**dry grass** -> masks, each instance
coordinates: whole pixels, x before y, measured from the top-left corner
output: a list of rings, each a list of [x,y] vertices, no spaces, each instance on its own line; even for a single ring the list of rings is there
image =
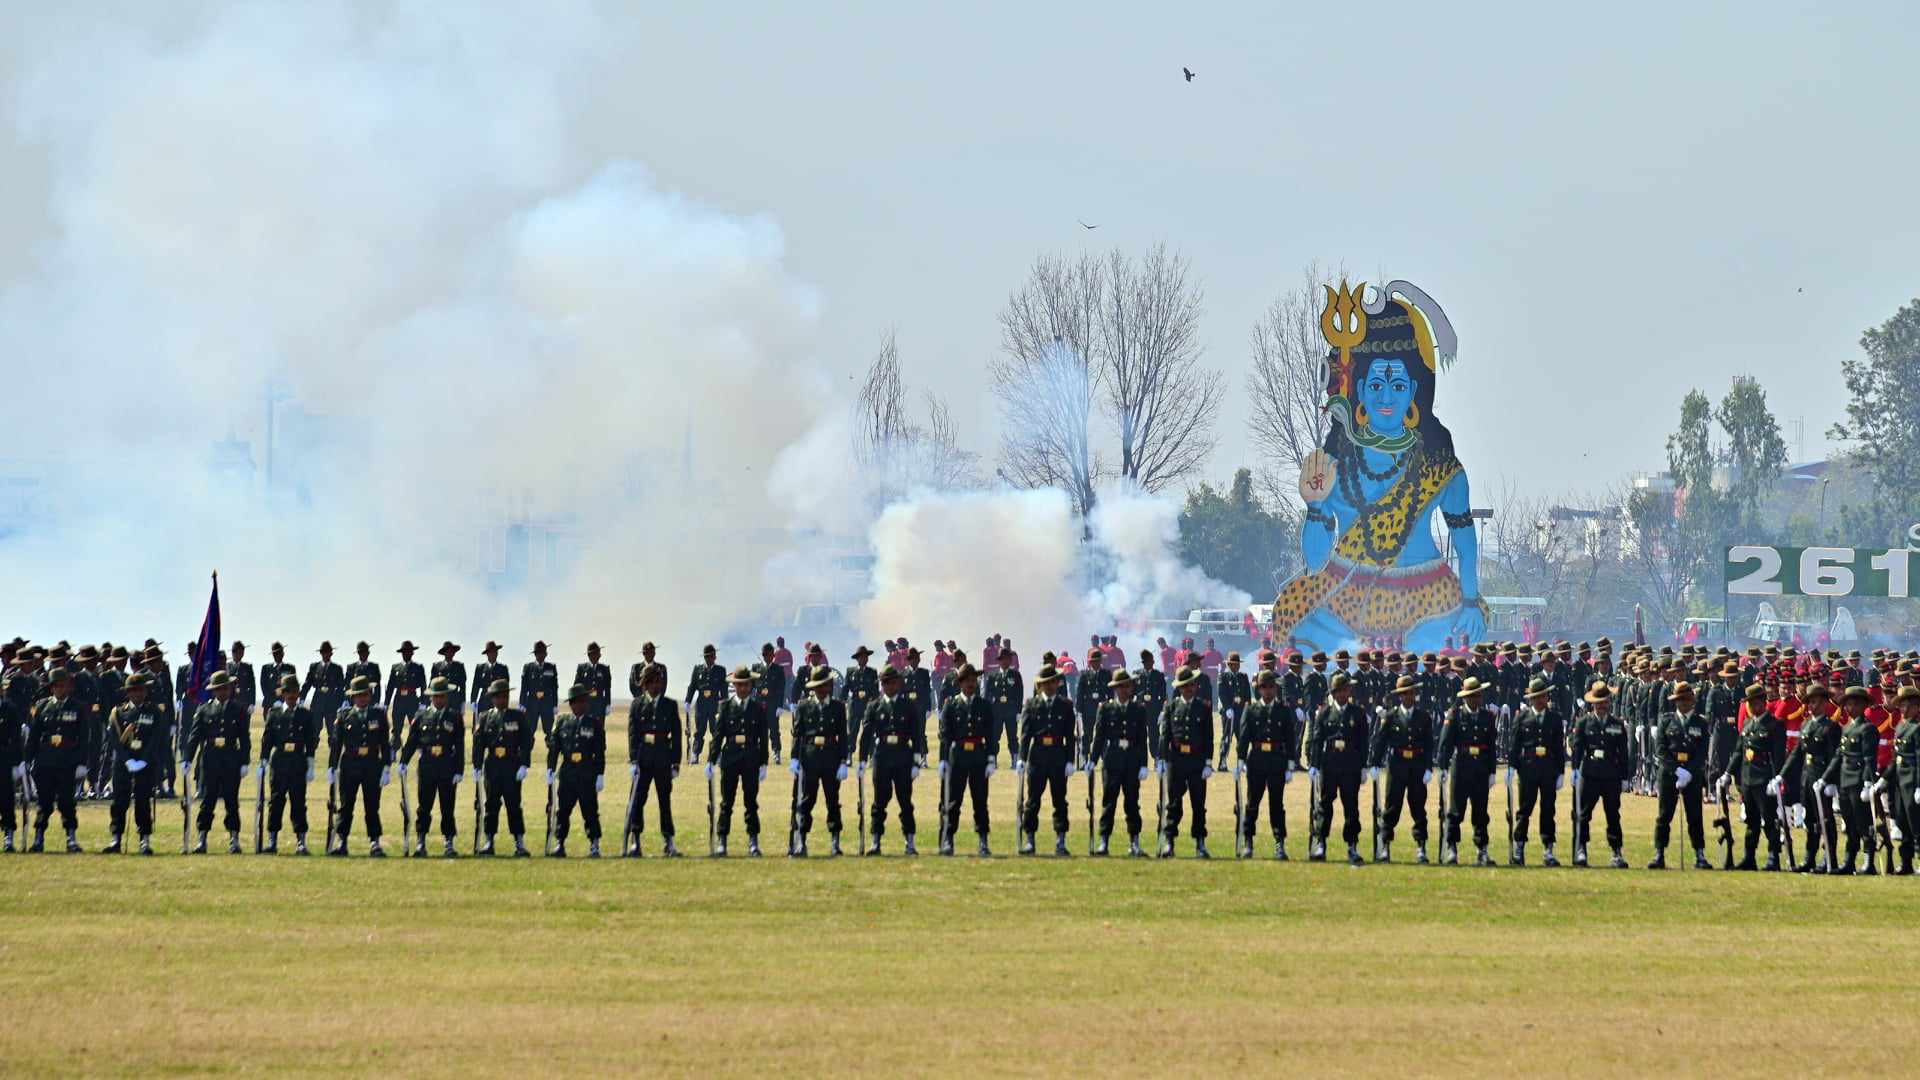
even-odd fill
[[[885,860],[474,860],[32,857],[0,859],[7,915],[0,922],[0,984],[16,1007],[0,1031],[0,1059],[16,1075],[180,1072],[482,1074],[582,1072],[979,1074],[1233,1072],[1291,1066],[1403,1073],[1903,1072],[1917,1026],[1895,998],[1915,946],[1920,884],[1902,879],[1828,881],[1779,875],[1318,866],[1010,857],[1012,785],[1004,772],[995,779],[996,860],[900,858],[896,831]],[[705,851],[704,783],[677,789],[682,838]],[[1629,799],[1629,857],[1645,861],[1653,801]],[[783,849],[787,784],[772,784],[766,800],[770,848]],[[1231,784],[1214,780],[1216,847],[1230,852]],[[1305,789],[1293,786],[1294,854],[1304,853]],[[104,842],[105,806],[82,812],[87,847]],[[615,821],[626,797],[620,769],[603,804]],[[920,784],[928,848],[937,783]],[[1071,846],[1083,850],[1085,826],[1076,800]],[[539,786],[528,785],[537,843]]]

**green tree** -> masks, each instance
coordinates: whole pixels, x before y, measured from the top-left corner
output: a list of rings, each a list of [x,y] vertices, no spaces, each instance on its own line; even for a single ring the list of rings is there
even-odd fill
[[[1851,528],[1863,530],[1862,541],[1872,534],[1894,543],[1907,524],[1920,519],[1920,298],[1904,306],[1880,327],[1867,330],[1859,341],[1864,355],[1843,361],[1841,367],[1849,397],[1846,420],[1831,427],[1829,436],[1848,444],[1847,457],[1870,477],[1871,498],[1865,506],[1844,508],[1843,518]]]
[[[1733,497],[1714,488],[1713,479],[1717,458],[1712,446],[1713,407],[1704,393],[1693,389],[1682,399],[1680,425],[1667,441],[1668,462],[1675,489],[1670,493],[1651,488],[1634,491],[1627,501],[1628,519],[1633,530],[1632,563],[1640,582],[1641,597],[1655,623],[1673,632],[1687,615],[1690,594],[1700,585],[1716,580],[1727,536],[1735,526],[1738,512]]]
[[[1758,529],[1760,504],[1776,487],[1787,462],[1786,447],[1777,423],[1767,404],[1765,393],[1752,377],[1736,377],[1731,390],[1721,402],[1714,415],[1727,439],[1722,458],[1730,469],[1731,477],[1727,492],[1738,519],[1750,530]]]
[[[1290,517],[1268,508],[1254,493],[1251,470],[1244,468],[1237,470],[1228,489],[1221,491],[1204,482],[1189,490],[1179,522],[1182,558],[1217,580],[1239,587],[1257,599],[1271,598],[1276,592],[1276,574],[1284,574],[1297,547],[1296,525]]]

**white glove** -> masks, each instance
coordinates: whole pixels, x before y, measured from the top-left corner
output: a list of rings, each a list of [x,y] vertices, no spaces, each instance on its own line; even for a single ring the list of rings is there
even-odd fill
[[[793,758],[788,763],[788,769],[796,777],[800,776],[802,771],[802,766],[798,758]]]
[[[1214,772],[1213,768],[1209,765],[1203,765],[1201,776],[1202,781],[1209,780]]]
[[[630,778],[637,778],[638,770],[637,763],[629,763],[629,772]]]
[[[1156,771],[1164,776],[1168,770],[1167,762],[1163,759],[1156,763]]]
[[[527,766],[521,766],[516,769],[515,776],[515,782],[523,782],[527,775],[529,770]]]
[[[1074,762],[1070,761],[1065,764],[1064,776],[1070,777],[1075,774],[1077,770]]]
[[[456,786],[462,783],[465,774],[458,772],[452,775],[452,784]]]
[[[1829,798],[1833,798],[1837,796],[1838,789],[1836,785],[1832,784],[1826,784],[1823,790],[1823,794]]]
[[[916,764],[910,768],[910,779],[915,779],[916,781],[922,770],[922,766]]]
[[[1233,709],[1228,709],[1223,711],[1227,720],[1232,721],[1236,719],[1236,714],[1237,710]]]
[[[1286,765],[1283,781],[1284,783],[1290,780],[1295,771],[1295,764],[1289,761]]]
[[[1027,767],[1025,763],[1017,757],[1012,760],[1013,767],[1018,775],[1024,775]]]
[[[670,767],[670,779],[677,780],[680,774],[681,768],[680,764],[675,764]]]
[[[864,761],[860,761],[857,766],[857,774],[863,778],[867,771],[868,763]]]
[[[1915,800],[1916,804],[1920,804],[1920,789],[1916,789],[1915,794]]]
[[[1890,835],[1892,840],[1897,842],[1904,839],[1904,835],[1899,825],[1895,822],[1889,822]]]
[[[1378,767],[1369,767],[1366,771],[1365,776],[1366,780],[1370,783],[1378,779],[1380,771]]]
[[[714,778],[715,772],[715,766],[711,761],[705,765],[705,773],[706,779],[711,780]]]
[[[1776,797],[1780,795],[1783,785],[1782,777],[1776,775],[1767,782],[1765,789],[1767,796]]]
[[[267,766],[267,761],[263,759],[256,764],[256,777],[264,777]]]
[[[403,781],[408,777],[409,771],[409,766],[405,762],[398,765],[398,772],[400,777]],[[385,785],[387,781],[384,769],[383,772],[382,784]]]
[[[126,768],[129,774],[136,774],[143,770],[147,767],[147,763],[143,760],[135,759],[129,759],[126,763]]]
[[[315,762],[310,759],[306,779],[310,783],[314,781],[317,766]]]
[[[382,788],[389,785],[391,778],[391,769],[384,767],[381,773],[379,783]],[[403,774],[406,767],[402,766]]]
[[[1581,771],[1578,767],[1572,770],[1572,778],[1575,784],[1579,783],[1581,779]]]
[[[1558,791],[1562,789],[1565,783],[1566,778],[1564,774],[1556,776],[1555,786],[1555,790]]]
[[[1432,770],[1430,769],[1424,769],[1421,775],[1421,784],[1424,786],[1431,784],[1432,774]]]
[[[1884,775],[1875,781],[1870,788],[1871,795],[1877,796],[1884,791],[1887,783],[1887,778]]]
[[[1245,774],[1246,768],[1244,761],[1235,764],[1235,776],[1242,776]]]
[[[1507,782],[1511,782],[1514,776],[1514,771],[1512,767],[1508,767],[1505,771],[1505,779]]]
[[[1622,793],[1629,793],[1631,790],[1631,782],[1623,779],[1620,783],[1620,788]]]
[[[177,775],[187,775],[190,765],[187,759],[183,758],[178,761]]]
[[[843,781],[848,778],[849,770],[843,762],[836,770],[835,776],[837,781]]]
[[[1675,773],[1676,783],[1676,788],[1683,791],[1688,785],[1692,778],[1691,772],[1683,767],[1676,767]]]
[[[943,778],[947,776],[949,772],[948,763],[943,759],[939,764],[939,772]]]
[[[328,784],[331,785],[336,782],[337,770],[333,768],[329,768],[327,771],[327,776]]]
[[[995,763],[991,761],[986,763],[985,770],[986,777],[991,778],[995,772]]]
[[[1150,770],[1144,766],[1139,769],[1138,779],[1143,782],[1145,781]]]
[[[767,774],[767,767],[763,764],[758,771],[758,780],[764,782]]]
[[[600,792],[604,790],[604,775],[596,775],[594,787],[596,792]]]
[[[554,771],[550,768],[545,771],[545,782],[547,786],[551,786],[554,782]]]
[[[13,779],[24,784],[26,773],[26,768],[24,763],[13,767],[12,772]]]
[[[1310,781],[1319,779],[1319,771],[1318,767],[1309,767],[1308,772]]]

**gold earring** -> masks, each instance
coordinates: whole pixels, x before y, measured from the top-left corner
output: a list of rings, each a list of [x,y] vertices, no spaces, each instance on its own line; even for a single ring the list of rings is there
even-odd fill
[[[1358,405],[1356,408],[1356,416],[1359,425],[1363,427],[1370,425],[1367,411],[1364,405]]]
[[[1421,416],[1417,403],[1412,403],[1409,407],[1406,416],[1405,425],[1410,428],[1418,426]]]

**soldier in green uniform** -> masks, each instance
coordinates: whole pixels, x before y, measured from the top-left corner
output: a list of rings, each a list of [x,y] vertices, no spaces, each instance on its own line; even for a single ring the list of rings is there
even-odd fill
[[[1775,783],[1786,762],[1786,735],[1783,725],[1769,710],[1750,715],[1735,745],[1730,770],[1719,779],[1722,784],[1736,785],[1744,807],[1746,827],[1744,859],[1737,868],[1748,871],[1757,870],[1755,858],[1758,842],[1763,830],[1770,849],[1766,869],[1771,871],[1779,869],[1780,833],[1774,798],[1781,788]]]
[[[1228,655],[1218,681],[1217,690],[1221,723],[1220,744],[1216,771],[1225,771],[1229,752],[1235,742],[1235,734],[1240,718],[1254,696],[1250,677],[1241,671],[1241,657],[1239,652],[1233,650]]]
[[[313,712],[319,717],[331,739],[336,717],[343,704],[343,693],[348,685],[342,668],[331,660],[333,650],[329,641],[323,641],[317,650],[321,659],[309,664],[302,687],[303,698],[309,701]]]
[[[1334,801],[1338,797],[1343,809],[1343,837],[1348,849],[1348,863],[1355,866],[1364,865],[1356,846],[1361,832],[1358,798],[1370,736],[1370,721],[1364,709],[1354,700],[1351,676],[1344,671],[1335,673],[1329,683],[1330,700],[1315,714],[1306,739],[1306,755],[1310,779],[1314,785],[1314,817],[1308,860],[1325,861]]]
[[[629,774],[632,787],[629,816],[623,827],[623,855],[639,856],[645,809],[650,792],[657,797],[661,833],[666,857],[679,857],[672,807],[672,784],[678,777],[683,754],[684,729],[676,702],[667,693],[667,671],[662,665],[650,665],[640,674],[640,690],[630,705],[628,723]]]
[[[1196,662],[1182,667],[1173,684],[1174,697],[1162,714],[1158,735],[1158,768],[1167,776],[1165,829],[1160,838],[1159,858],[1171,858],[1183,813],[1183,801],[1190,801],[1193,815],[1190,830],[1197,858],[1210,858],[1207,848],[1206,802],[1207,784],[1213,773],[1214,726],[1206,679]]]
[[[1894,820],[1899,827],[1899,865],[1895,873],[1902,876],[1913,875],[1913,859],[1917,836],[1920,832],[1920,688],[1909,685],[1899,687],[1888,703],[1900,717],[1894,736],[1892,805]]]
[[[1471,811],[1477,866],[1493,866],[1488,850],[1488,792],[1495,778],[1499,720],[1483,702],[1488,687],[1478,677],[1469,676],[1456,696],[1457,702],[1444,724],[1435,756],[1449,783],[1449,802],[1443,840],[1442,865],[1457,865],[1462,825]]]
[[[547,644],[543,641],[536,641],[532,647],[533,660],[523,666],[519,704],[529,719],[537,724],[542,735],[550,734],[558,700],[557,668],[554,664],[546,660]]]
[[[1373,771],[1369,778],[1376,781],[1381,770],[1387,774],[1387,792],[1381,820],[1381,834],[1374,856],[1376,861],[1391,862],[1390,848],[1404,807],[1412,820],[1411,835],[1417,849],[1416,864],[1428,864],[1428,834],[1427,789],[1431,779],[1434,757],[1434,722],[1426,709],[1418,704],[1423,684],[1417,674],[1404,674],[1397,679],[1393,690],[1399,704],[1383,712],[1369,742],[1368,759]]]
[[[1832,693],[1825,682],[1814,681],[1801,694],[1807,710],[1797,743],[1786,754],[1778,774],[1769,783],[1766,793],[1778,804],[1797,792],[1805,821],[1804,861],[1794,868],[1795,872],[1826,874],[1832,866],[1838,843],[1829,803],[1822,794],[1820,780],[1837,752],[1841,736],[1840,714],[1826,707]],[[1767,709],[1764,685],[1755,682],[1749,689],[1750,716]],[[1821,862],[1818,857],[1824,849],[1828,858]],[[1790,823],[1782,821],[1778,828],[1791,828]]]
[[[224,803],[224,825],[229,834],[229,854],[240,854],[239,835],[241,820],[239,809],[239,789],[242,776],[251,758],[250,712],[236,700],[232,678],[224,670],[215,672],[206,683],[211,698],[197,709],[182,747],[182,776],[188,764],[197,762],[200,797],[196,824],[198,837],[192,852],[204,855],[217,803]]]
[[[482,649],[486,661],[475,666],[472,673],[471,693],[467,698],[477,716],[488,696],[488,690],[494,682],[510,678],[510,673],[506,665],[498,659],[502,646],[490,639]]]
[[[997,656],[998,666],[988,671],[983,680],[983,692],[995,719],[997,740],[1004,740],[1016,772],[1021,769],[1024,748],[1021,739],[1021,722],[1025,693],[1023,676],[1012,666],[1016,657],[1009,651],[1001,651]]]
[[[547,784],[558,784],[554,827],[555,847],[546,853],[551,857],[566,858],[565,843],[573,810],[578,806],[589,845],[588,858],[598,858],[601,829],[597,797],[604,787],[605,727],[602,715],[594,710],[594,687],[578,681],[571,686],[567,696],[568,712],[557,718],[547,738]]]
[[[603,723],[610,710],[611,688],[611,672],[609,666],[601,662],[601,648],[595,641],[586,648],[586,660],[576,666],[575,685],[587,685],[589,692],[589,708]]]
[[[109,741],[113,748],[112,800],[110,814],[110,841],[103,853],[118,853],[122,848],[128,807],[133,808],[140,855],[152,855],[151,840],[154,824],[154,793],[159,770],[155,763],[167,751],[160,737],[166,726],[166,704],[149,701],[147,674],[135,671],[122,686],[127,698],[109,714]],[[12,832],[10,811],[6,831]]]
[[[357,660],[344,666],[344,676],[350,684],[354,679],[363,677],[367,679],[376,702],[384,700],[381,690],[381,672],[378,664],[370,660],[370,644],[363,640],[356,643],[355,649]]]
[[[754,693],[760,700],[766,712],[773,759],[778,764],[782,754],[782,738],[779,726],[780,715],[787,700],[787,669],[775,660],[775,647],[770,643],[764,643],[761,652],[761,662],[752,669],[755,677]]]
[[[1627,865],[1622,850],[1624,841],[1620,821],[1620,795],[1631,786],[1628,751],[1629,736],[1626,722],[1612,712],[1613,694],[1603,683],[1592,687],[1584,697],[1590,708],[1577,719],[1568,740],[1576,794],[1575,867],[1589,866],[1587,854],[1593,810],[1596,804],[1604,808],[1613,868],[1624,869]]]
[[[456,789],[463,779],[466,756],[466,735],[463,715],[455,703],[455,688],[445,677],[435,677],[429,684],[429,706],[414,715],[399,754],[400,783],[406,784],[413,759],[417,753],[421,758],[415,811],[413,856],[425,856],[425,837],[431,826],[435,803],[440,807],[444,857],[454,857],[457,831]]]
[[[806,858],[814,809],[824,789],[831,855],[841,855],[841,831],[840,783],[847,778],[852,746],[846,702],[833,699],[835,677],[831,667],[816,667],[805,686],[808,695],[796,706],[792,721],[792,753],[788,769],[793,773],[798,794],[791,828],[789,856]]]
[[[463,709],[468,683],[468,673],[464,662],[454,659],[462,647],[450,640],[444,641],[438,652],[442,659],[429,668],[429,679],[446,678],[450,689],[449,706],[457,711]]]
[[[397,744],[404,738],[407,724],[420,709],[421,696],[427,685],[426,668],[411,659],[417,647],[409,640],[404,640],[397,651],[402,659],[390,667],[385,689],[384,701],[392,725],[391,740]]]
[[[871,707],[857,740],[860,770],[872,770],[874,795],[869,856],[879,856],[889,807],[897,799],[906,855],[917,855],[913,785],[928,758],[924,713],[917,702],[908,698],[902,672],[888,664],[880,673],[880,699]]]
[[[270,645],[270,661],[259,666],[258,677],[263,713],[279,702],[278,689],[286,676],[295,676],[297,688],[300,675],[293,665],[285,660],[284,644],[276,641]],[[154,696],[150,691],[150,698]]]
[[[852,654],[854,665],[846,671],[839,695],[846,704],[850,736],[857,739],[866,711],[879,695],[878,671],[867,663],[874,652],[862,643]],[[1001,665],[1003,671],[1009,669],[1013,661],[1012,653],[1005,653]],[[1019,701],[1019,674],[1017,670],[1011,672],[1015,685],[1015,703]]]
[[[246,648],[243,642],[235,640],[228,649],[230,658],[226,666],[226,671],[234,680],[236,698],[249,713],[258,705],[262,704],[254,666],[245,661]]]
[[[1075,689],[1075,701],[1081,724],[1081,758],[1087,761],[1090,748],[1092,727],[1100,706],[1108,697],[1108,689],[1113,673],[1106,669],[1102,651],[1097,646],[1089,650],[1087,661]],[[1151,715],[1151,721],[1157,723],[1158,712]]]
[[[1689,841],[1695,854],[1695,869],[1712,869],[1705,855],[1705,832],[1703,814],[1704,767],[1709,765],[1708,745],[1712,720],[1696,708],[1696,692],[1690,683],[1680,682],[1671,687],[1668,698],[1674,709],[1662,715],[1653,735],[1653,752],[1657,760],[1658,810],[1654,832],[1655,855],[1648,869],[1665,869],[1665,856],[1676,806],[1684,806]]]
[[[906,654],[907,667],[903,674],[903,682],[906,696],[924,715],[933,708],[934,697],[930,670],[921,665],[922,652],[916,647],[910,647]]]
[[[15,852],[15,836],[19,816],[24,816],[29,808],[25,802],[27,777],[22,734],[27,726],[31,701],[22,704],[18,691],[29,685],[31,677],[15,667],[0,668],[0,772],[5,775],[0,777],[0,851]],[[16,808],[16,790],[21,798]],[[10,663],[18,664],[17,653]]]
[[[100,690],[100,699],[106,719],[102,725],[103,735],[96,749],[97,756],[91,773],[97,796],[110,797],[115,771],[116,751],[111,737],[110,720],[112,711],[126,700],[124,685],[127,675],[128,652],[123,646],[103,644],[100,649],[102,663],[96,677]],[[236,643],[236,651],[241,647]]]
[[[1879,743],[1879,730],[1865,714],[1872,697],[1863,686],[1846,686],[1842,698],[1842,708],[1847,721],[1842,730],[1836,754],[1819,780],[1822,794],[1829,799],[1837,798],[1847,832],[1845,859],[1833,872],[1839,874],[1877,875],[1876,841],[1869,802],[1878,774],[1877,760]],[[1856,866],[1863,851],[1865,866]]]
[[[335,716],[329,738],[328,785],[337,785],[335,844],[327,853],[333,857],[346,857],[356,796],[362,800],[370,844],[369,857],[386,857],[380,841],[383,832],[380,817],[381,789],[390,782],[393,754],[389,722],[382,707],[373,703],[372,683],[358,680],[348,685],[348,705]]]
[[[1266,800],[1275,860],[1287,861],[1284,791],[1294,769],[1293,750],[1296,744],[1296,709],[1280,699],[1280,679],[1272,669],[1263,669],[1254,680],[1255,699],[1243,706],[1232,726],[1237,756],[1235,767],[1246,781],[1246,799],[1236,842],[1244,856],[1251,857],[1262,799]]]
[[[1531,822],[1537,809],[1538,832],[1544,847],[1544,866],[1553,867],[1560,865],[1554,848],[1557,833],[1556,796],[1565,778],[1567,736],[1566,721],[1552,703],[1552,684],[1537,678],[1530,681],[1525,689],[1523,705],[1508,724],[1506,749],[1503,756],[1520,786],[1510,865],[1525,866],[1525,849]]]
[[[807,643],[802,654],[801,662],[795,669],[784,700],[785,707],[790,709],[801,703],[810,694],[805,685],[812,680],[816,672],[825,673],[831,670],[822,647],[814,643]],[[786,666],[776,661],[779,667]]]
[[[1150,724],[1157,726],[1170,698],[1168,674],[1156,669],[1152,650],[1144,649],[1140,651],[1141,668],[1133,674],[1135,699],[1146,710]]]
[[[942,810],[943,833],[940,854],[950,857],[954,852],[954,838],[958,828],[962,799],[970,794],[980,857],[991,857],[989,842],[990,816],[987,798],[988,782],[994,771],[999,745],[990,705],[979,694],[979,674],[970,663],[963,663],[953,672],[954,694],[947,699],[941,711],[938,732],[941,767],[947,798]]]
[[[1744,691],[1739,682],[1740,670],[1737,662],[1728,658],[1717,671],[1716,681],[1700,694],[1699,708],[1708,720],[1709,730],[1705,771],[1697,767],[1690,770],[1703,779],[1700,788],[1706,787],[1704,777],[1717,777],[1725,772],[1731,756],[1732,745],[1738,734],[1737,716]]]
[[[285,813],[290,812],[296,843],[295,853],[303,857],[309,854],[306,839],[308,828],[306,789],[313,776],[322,725],[309,709],[299,704],[300,680],[289,670],[276,684],[280,701],[267,711],[260,746],[259,773],[270,778],[264,854],[277,853],[277,839]]]
[[[708,643],[703,649],[701,663],[692,667],[686,693],[685,703],[691,711],[693,719],[693,738],[691,761],[696,764],[701,761],[709,731],[712,729],[722,699],[726,693],[726,671],[716,660],[716,647]]]
[[[1089,743],[1089,768],[1097,761],[1102,775],[1102,808],[1098,828],[1098,842],[1092,855],[1107,856],[1117,803],[1124,797],[1124,810],[1129,836],[1129,856],[1144,857],[1138,841],[1142,826],[1140,807],[1140,786],[1146,777],[1154,727],[1147,708],[1134,695],[1134,677],[1123,669],[1113,673],[1107,684],[1111,696],[1097,711]]]
[[[718,815],[716,856],[726,856],[736,792],[744,794],[744,818],[751,856],[760,856],[758,791],[765,779],[772,725],[771,712],[757,692],[758,677],[746,666],[736,668],[730,678],[733,694],[722,703],[715,719],[714,749],[707,766],[707,777],[711,780],[717,763],[721,774],[722,796]]]
[[[524,843],[525,827],[522,805],[522,785],[531,765],[537,723],[521,709],[509,707],[511,687],[505,679],[499,679],[488,686],[491,707],[475,718],[471,764],[477,781],[484,785],[484,815],[479,855],[492,856],[501,808],[505,807],[516,859],[530,857]]]
[[[1015,734],[1018,750],[1014,757],[1021,775],[1023,816],[1018,825],[1020,833],[1019,854],[1035,854],[1041,794],[1051,792],[1053,829],[1056,836],[1055,856],[1068,856],[1065,838],[1068,827],[1067,783],[1076,770],[1077,720],[1075,705],[1057,691],[1061,682],[1057,669],[1045,665],[1037,674],[1033,696],[1025,702]],[[1007,662],[1008,653],[1000,654],[1003,665]]]

